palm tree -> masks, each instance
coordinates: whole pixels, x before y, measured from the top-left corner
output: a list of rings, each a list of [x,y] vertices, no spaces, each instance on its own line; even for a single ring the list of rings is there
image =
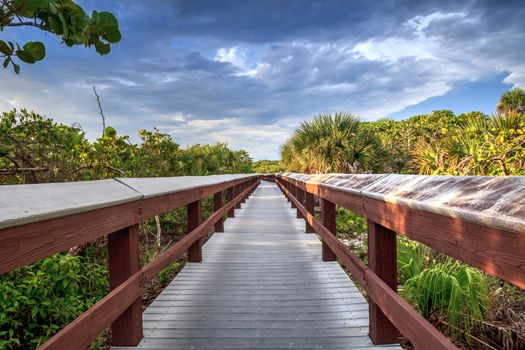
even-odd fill
[[[518,114],[518,115],[525,114],[525,91],[520,88],[514,88],[514,89],[507,91],[500,96],[499,102],[496,109],[498,113],[508,116]]]
[[[281,150],[282,161],[290,170],[311,173],[320,173],[339,172],[346,173],[367,172],[380,170],[380,160],[383,155],[382,145],[377,137],[371,132],[365,129],[357,117],[347,113],[335,113],[334,115],[328,114],[319,115],[310,121],[302,122],[294,134],[283,146]]]

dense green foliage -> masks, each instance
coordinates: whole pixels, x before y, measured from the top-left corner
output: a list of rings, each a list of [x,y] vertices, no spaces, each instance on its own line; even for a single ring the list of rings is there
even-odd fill
[[[358,118],[350,114],[336,112],[333,116],[329,114],[316,116],[312,121],[303,122],[288,141],[283,145],[281,155],[283,164],[291,171],[307,173],[350,172],[372,172],[380,170],[383,154],[380,140],[360,123]]]
[[[0,32],[9,27],[34,27],[57,36],[68,46],[81,45],[88,47],[94,46],[97,52],[102,55],[108,54],[111,48],[111,44],[120,41],[121,37],[117,20],[114,15],[108,12],[101,12],[93,11],[90,17],[82,8],[72,0],[1,0],[0,5]],[[29,41],[22,46],[16,42],[0,40],[0,58],[4,59],[2,67],[6,68],[11,64],[14,70],[18,74],[21,67],[15,62],[14,57],[25,63],[32,64],[43,59],[46,54],[44,43],[37,41]]]
[[[247,152],[242,150],[237,151],[231,150],[224,144],[206,145],[196,145],[183,149],[167,134],[161,133],[157,128],[152,131],[140,130],[139,134],[141,143],[137,144],[131,143],[128,136],[119,135],[113,127],[107,127],[103,136],[93,142],[86,139],[84,133],[80,128],[56,123],[52,120],[25,110],[18,111],[14,110],[0,115],[0,184],[33,183],[101,179],[113,177],[138,177],[245,173],[252,172],[252,161]]]
[[[253,163],[253,169],[255,173],[262,174],[269,174],[273,173],[284,172],[286,168],[282,165],[280,161],[265,160],[261,160]]]
[[[525,90],[518,88],[514,88],[514,89],[507,91],[501,95],[497,107],[497,112],[503,115],[508,116],[519,114],[525,114]]]
[[[330,124],[340,124],[337,117],[323,116],[315,117],[312,122],[303,124],[282,147],[282,163],[287,171],[306,172],[342,172],[347,173],[376,172],[443,175],[525,175],[525,114],[511,113],[507,115],[500,114],[489,117],[479,112],[474,112],[456,115],[449,111],[435,111],[431,114],[415,116],[401,121],[385,119],[374,122],[359,122],[356,117],[352,117],[350,125],[344,127],[351,136],[344,136]],[[360,137],[357,149],[353,137]]]
[[[62,254],[51,257],[29,266],[14,271],[7,276],[0,278],[0,349],[17,347],[24,348],[35,348],[71,321],[105,295],[108,289],[107,274],[107,265],[94,261],[90,261],[87,257],[66,255]]]

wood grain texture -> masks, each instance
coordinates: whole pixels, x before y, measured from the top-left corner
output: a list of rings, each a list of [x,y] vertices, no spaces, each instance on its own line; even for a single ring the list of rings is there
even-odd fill
[[[364,203],[367,217],[372,220],[390,229],[428,246],[440,252],[478,268],[491,275],[499,277],[520,288],[525,290],[525,235],[501,230],[475,224],[458,219],[413,209],[403,206],[372,199],[365,199]]]
[[[109,275],[109,284],[110,290],[114,290],[132,276],[140,270],[139,255],[139,228],[137,224],[108,235],[108,253]],[[111,344],[117,346],[135,346],[139,343],[143,336],[142,323],[142,304],[139,297],[111,324],[112,333]]]
[[[397,250],[396,245],[397,241],[397,237],[396,233],[374,222],[369,220],[367,225],[368,229],[368,266],[373,272],[393,290],[397,292]],[[388,344],[398,341],[399,332],[388,318],[374,301],[370,300],[369,306],[370,330],[370,336],[374,344]]]
[[[139,222],[140,202],[132,202],[107,208],[98,209],[88,212],[76,214],[69,216],[47,220],[0,230],[0,273],[3,274],[70,248],[90,241],[132,225]]]

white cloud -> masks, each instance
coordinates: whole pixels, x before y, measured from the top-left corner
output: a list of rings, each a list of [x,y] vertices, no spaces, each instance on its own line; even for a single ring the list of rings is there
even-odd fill
[[[428,15],[422,16],[423,15],[418,15],[408,20],[408,21],[404,24],[413,28],[418,32],[422,31],[428,27],[433,20],[448,19],[454,18],[463,19],[468,15],[463,12],[459,12],[443,13],[439,11],[438,12],[434,12]]]

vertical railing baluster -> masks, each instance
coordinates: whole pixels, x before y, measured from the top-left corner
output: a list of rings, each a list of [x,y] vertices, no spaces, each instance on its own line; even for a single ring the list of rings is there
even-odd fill
[[[187,207],[187,232],[189,233],[200,225],[201,221],[201,214],[200,201],[198,200],[188,204]],[[202,241],[200,237],[199,239],[192,244],[188,249],[188,262],[202,262]]]
[[[328,200],[323,198],[322,201],[322,223],[332,234],[336,235],[336,207],[334,203]],[[336,261],[336,256],[333,251],[329,248],[327,244],[323,240],[322,247],[322,261]]]
[[[139,226],[136,224],[108,235],[108,254],[109,276],[109,285],[111,291],[116,288],[134,274],[140,270],[139,253]],[[111,326],[112,332],[111,344],[115,346],[137,346],[143,336],[142,319],[142,306],[140,296],[130,307],[113,322]],[[137,284],[136,288],[139,289]]]
[[[397,266],[396,233],[372,221],[368,220],[368,267],[391,288],[397,292]],[[397,343],[399,332],[395,327],[374,302],[370,299],[369,304],[369,335],[374,344],[386,344]]]

